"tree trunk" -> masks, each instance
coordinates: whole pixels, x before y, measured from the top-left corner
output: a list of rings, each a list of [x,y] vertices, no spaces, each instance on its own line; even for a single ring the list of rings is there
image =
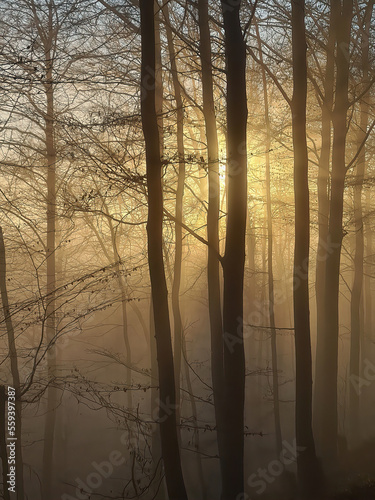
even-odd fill
[[[366,148],[361,146],[365,139],[368,127],[369,105],[368,99],[364,96],[360,102],[360,127],[357,138],[359,153],[356,169],[354,192],[355,251],[354,264],[354,279],[351,294],[351,334],[350,357],[350,378],[355,377],[359,378],[360,374],[360,360],[361,342],[363,335],[363,327],[361,315],[361,304],[363,284],[364,258],[363,210],[362,205],[362,191],[364,178],[366,167]],[[359,445],[360,435],[359,395],[354,384],[349,383],[349,433],[351,446]],[[361,37],[362,57],[362,85],[366,89],[369,83],[369,32],[374,0],[368,2],[365,13],[363,25],[364,30]]]
[[[371,222],[367,216],[365,222],[366,241],[365,274],[365,311],[364,326],[366,339],[371,346],[373,340],[372,323],[372,303],[371,280],[372,267],[371,262],[373,252],[372,237],[372,231]],[[369,189],[367,189],[365,199],[366,213],[370,213],[371,209],[371,194]]]
[[[141,104],[142,126],[145,140],[146,152],[146,162],[148,197],[148,219],[147,224],[148,246],[148,256],[153,308],[159,376],[159,416],[162,450],[168,494],[170,500],[182,500],[187,499],[181,464],[180,453],[178,443],[176,419],[176,401],[174,371],[168,303],[168,297],[163,258],[163,201],[161,175],[162,171],[160,152],[159,134],[155,104],[155,44],[154,3],[149,0],[140,0],[142,52],[141,75]]]
[[[56,359],[55,338],[56,332],[55,317],[56,259],[56,153],[54,133],[54,108],[53,67],[52,44],[53,31],[52,20],[52,5],[49,5],[50,16],[49,21],[49,37],[45,44],[46,52],[46,80],[45,87],[47,106],[45,121],[45,136],[47,171],[47,248],[46,252],[47,274],[47,292],[45,313],[46,319],[46,336],[48,348],[47,357],[47,368],[49,384],[55,377]],[[52,487],[54,436],[56,417],[57,395],[56,389],[49,385],[47,393],[47,408],[44,435],[43,464],[43,499],[47,500],[52,497]]]
[[[208,243],[208,257],[207,270],[211,347],[211,372],[213,389],[218,448],[222,475],[224,473],[223,454],[223,361],[223,333],[220,286],[219,237],[220,182],[219,171],[219,151],[215,109],[212,70],[212,57],[208,10],[208,0],[198,0],[199,27],[200,33],[200,54],[202,69],[203,111],[205,123],[207,147],[208,185],[207,239]]]
[[[132,356],[128,330],[127,303],[126,288],[126,284],[124,279],[121,275],[120,263],[121,257],[119,253],[116,234],[105,200],[102,201],[107,218],[110,230],[113,255],[113,259],[109,258],[109,263],[115,262],[115,268],[116,272],[121,295],[121,306],[122,318],[123,336],[126,355],[125,354],[126,370],[126,386],[128,387],[127,396],[127,404],[129,409],[132,409],[133,405],[132,392],[131,388],[132,384]]]
[[[345,158],[347,127],[349,63],[348,50],[350,38],[353,4],[352,0],[342,0],[342,2],[332,1],[330,6],[333,11],[333,25],[337,48],[336,63],[337,71],[336,78],[335,101],[332,118],[333,126],[332,165],[331,192],[329,220],[329,229],[327,239],[327,249],[325,295],[325,323],[322,365],[322,370],[325,376],[320,403],[324,411],[321,430],[322,458],[329,467],[334,467],[337,462],[338,403],[337,392],[338,358],[339,313],[340,260],[343,235],[342,221],[343,217],[343,205],[346,168]]]
[[[245,363],[243,336],[243,293],[247,204],[247,156],[246,141],[247,119],[246,74],[246,48],[239,19],[240,1],[229,7],[226,1],[222,0],[222,9],[224,21],[227,83],[227,225],[225,247],[225,255],[223,263],[224,283],[223,311],[224,345],[224,423],[223,436],[224,440],[223,453],[223,500],[233,500],[244,491],[244,419]]]
[[[294,158],[295,225],[295,241],[293,277],[294,281],[293,293],[295,340],[296,372],[296,396],[295,413],[297,449],[300,449],[297,459],[298,479],[302,498],[314,498],[318,489],[318,470],[312,426],[312,367],[310,325],[309,290],[308,272],[309,266],[310,218],[308,175],[308,157],[306,133],[307,70],[307,49],[305,29],[305,0],[292,0],[292,35],[293,71],[292,127]]]
[[[160,8],[157,0],[154,0],[155,43],[155,102],[159,135],[159,145],[160,155],[162,158],[164,151],[164,129],[163,106],[163,89],[161,48],[160,27]],[[158,372],[156,348],[155,329],[153,312],[151,299],[150,306],[149,336],[150,344],[151,370],[151,414],[153,419],[157,412],[157,408],[159,397],[159,390],[158,383],[159,377]],[[158,489],[154,492],[155,500],[162,500],[166,495],[166,487],[163,468],[159,462],[162,456],[161,449],[161,441],[159,425],[153,423],[152,430],[152,446],[153,472],[160,485],[155,485]]]
[[[187,356],[186,345],[184,337],[182,337],[182,350],[184,357],[184,367],[187,390],[191,408],[193,421],[193,424],[196,428],[194,432],[194,436],[192,437],[191,442],[195,441],[195,449],[197,456],[197,472],[199,481],[201,485],[202,492],[202,496],[203,500],[207,500],[207,489],[205,481],[201,455],[200,454],[200,436],[199,434],[197,410],[190,374],[190,367]]]
[[[15,412],[15,435],[16,441],[15,445],[16,459],[16,480],[17,484],[16,488],[17,496],[17,500],[24,500],[23,458],[22,457],[22,418],[21,385],[18,364],[18,359],[12,319],[10,311],[6,280],[6,258],[5,247],[2,229],[0,226],[0,289],[2,306],[7,333],[9,358],[11,367],[12,383],[16,393]],[[7,488],[6,482],[4,487]]]
[[[182,343],[183,328],[182,323],[180,303],[181,272],[182,268],[183,236],[181,222],[183,222],[183,203],[185,176],[184,126],[184,112],[180,86],[178,75],[175,52],[169,14],[168,3],[164,0],[163,7],[163,11],[166,23],[165,25],[166,29],[168,48],[171,65],[171,70],[175,101],[176,101],[177,135],[178,169],[175,216],[177,221],[175,224],[175,255],[173,272],[172,295],[172,308],[174,323],[174,359],[177,409],[178,419],[179,424],[179,409],[181,397],[180,390]]]
[[[154,11],[155,33],[155,102],[159,135],[160,155],[162,158],[164,151],[164,129],[163,106],[163,78],[161,50],[160,25],[160,16],[158,0],[154,0]]]
[[[316,259],[316,280],[315,284],[317,316],[317,333],[315,367],[314,410],[314,428],[316,435],[317,446],[318,450],[321,442],[320,430],[324,412],[324,408],[321,404],[322,389],[325,383],[325,375],[322,362],[324,354],[322,351],[324,345],[325,323],[325,273],[327,253],[328,219],[329,221],[329,171],[331,147],[331,117],[333,102],[334,72],[334,53],[335,39],[333,29],[332,11],[331,10],[329,32],[326,51],[327,55],[324,82],[324,98],[322,106],[321,149],[318,168],[318,179],[317,183],[318,191],[318,245]]]
[[[151,367],[151,376],[150,380],[151,386],[151,401],[150,410],[151,418],[154,423],[152,425],[151,447],[152,451],[152,474],[154,475],[156,484],[154,485],[153,492],[155,500],[164,500],[166,493],[163,466],[160,462],[162,458],[161,445],[160,429],[157,422],[159,395],[159,378],[157,358],[156,348],[155,329],[152,300],[150,302],[150,311],[149,315],[150,325],[149,331]]]
[[[280,417],[279,392],[278,370],[277,347],[277,341],[275,323],[274,298],[273,258],[273,238],[272,215],[271,183],[270,178],[270,160],[271,136],[269,110],[267,81],[265,70],[263,64],[263,57],[262,46],[257,22],[255,20],[255,24],[259,53],[259,58],[261,62],[261,68],[263,89],[266,133],[265,150],[266,170],[265,174],[266,188],[267,231],[267,244],[268,300],[268,309],[271,334],[272,377],[274,417],[276,451],[278,458],[282,451],[282,437]]]

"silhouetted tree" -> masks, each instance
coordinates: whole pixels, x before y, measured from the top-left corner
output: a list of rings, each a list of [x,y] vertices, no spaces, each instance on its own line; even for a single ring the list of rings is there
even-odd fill
[[[292,125],[294,160],[295,225],[295,235],[294,268],[293,272],[294,280],[293,287],[296,370],[296,403],[295,410],[296,442],[300,450],[297,457],[298,477],[303,498],[314,498],[319,488],[318,479],[318,468],[312,426],[312,363],[310,329],[309,285],[308,277],[309,261],[310,226],[310,216],[308,174],[308,156],[306,130],[307,74],[307,50],[305,28],[305,0],[292,0],[292,37],[293,73]]]
[[[145,140],[148,198],[148,219],[147,224],[148,246],[148,256],[151,285],[159,377],[160,413],[159,411],[162,453],[165,470],[168,494],[170,500],[182,500],[187,498],[182,472],[177,434],[175,381],[168,304],[168,294],[163,261],[163,199],[161,179],[162,169],[160,154],[159,134],[155,103],[155,30],[153,1],[147,0],[140,0],[142,53],[141,74],[141,103],[142,125]]]

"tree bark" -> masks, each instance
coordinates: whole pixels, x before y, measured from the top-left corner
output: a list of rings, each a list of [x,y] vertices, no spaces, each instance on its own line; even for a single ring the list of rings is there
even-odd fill
[[[245,242],[247,207],[247,150],[246,146],[247,114],[246,75],[246,48],[240,24],[240,1],[230,6],[226,1],[221,0],[224,21],[227,85],[226,101],[227,105],[227,225],[225,247],[225,255],[223,261],[224,287],[223,304],[224,352],[224,390],[223,469],[223,500],[233,500],[244,491],[244,419],[245,363],[243,336],[243,292],[245,253]]]
[[[366,242],[365,273],[365,297],[364,301],[365,307],[365,316],[364,320],[365,336],[369,343],[371,343],[373,339],[372,326],[372,301],[371,282],[371,278],[372,268],[370,260],[372,257],[373,251],[372,238],[373,240],[371,222],[366,216],[365,223]],[[371,196],[369,188],[366,192],[365,203],[366,209],[366,213],[369,213],[371,210]]]
[[[165,20],[169,57],[171,64],[171,70],[174,93],[176,104],[177,136],[178,172],[175,211],[175,216],[177,221],[183,222],[183,204],[185,177],[185,160],[184,137],[184,112],[177,67],[175,50],[174,46],[169,14],[168,3],[164,0],[163,7],[163,12]],[[174,359],[177,409],[178,419],[179,424],[179,409],[181,397],[180,392],[181,365],[182,353],[182,342],[183,330],[180,303],[181,274],[182,266],[183,238],[182,227],[180,223],[175,222],[175,255],[173,272],[172,295],[172,308],[174,323]]]
[[[45,314],[46,318],[47,360],[47,368],[49,384],[55,378],[56,356],[55,342],[56,328],[55,319],[56,299],[55,295],[56,281],[56,163],[57,157],[56,152],[54,132],[55,119],[54,108],[53,65],[53,41],[52,4],[49,4],[48,38],[45,43],[46,81],[44,88],[46,95],[45,135],[47,174],[47,248],[46,252],[47,274],[47,292]],[[47,408],[44,435],[43,462],[43,499],[48,500],[52,495],[52,480],[54,456],[54,435],[56,419],[57,394],[55,388],[49,386],[47,393]]]
[[[186,347],[186,343],[184,337],[182,337],[182,350],[184,358],[184,369],[185,373],[186,385],[187,390],[191,408],[193,421],[193,425],[198,428],[195,429],[193,438],[191,439],[191,443],[195,442],[195,447],[197,462],[196,460],[197,468],[197,473],[199,481],[201,485],[202,495],[203,500],[207,500],[207,489],[205,481],[203,468],[202,463],[202,459],[200,449],[200,436],[198,426],[198,415],[197,408],[193,391],[190,374],[190,366],[188,361]]]
[[[329,171],[331,148],[331,118],[333,102],[334,74],[334,56],[335,38],[333,30],[333,19],[331,10],[328,37],[326,51],[327,55],[324,79],[324,98],[322,106],[321,149],[319,158],[317,187],[318,191],[318,245],[316,259],[316,280],[315,284],[317,316],[317,333],[315,367],[314,407],[314,428],[316,436],[317,447],[319,451],[321,439],[320,433],[322,419],[325,410],[321,402],[322,389],[325,383],[325,376],[322,361],[324,354],[323,350],[325,329],[325,273],[327,253],[327,246],[329,211]]]
[[[8,347],[13,387],[16,393],[15,412],[15,433],[16,441],[15,448],[16,454],[17,484],[16,488],[17,496],[17,500],[24,500],[23,458],[22,457],[22,417],[21,386],[18,363],[18,358],[13,325],[10,309],[7,289],[6,272],[6,258],[5,247],[2,229],[0,226],[0,289],[2,306],[7,333]],[[7,489],[6,482],[3,487]]]
[[[211,345],[211,373],[213,389],[218,448],[222,475],[224,473],[223,454],[223,360],[223,331],[220,284],[219,241],[220,180],[219,173],[219,151],[214,98],[212,67],[212,56],[208,10],[208,0],[198,0],[198,5],[200,40],[200,54],[202,69],[203,110],[205,125],[207,146],[208,188],[207,232],[208,248],[207,276],[208,286],[208,296]]]
[[[360,362],[361,342],[363,335],[363,327],[361,315],[361,305],[363,284],[364,260],[363,210],[362,203],[362,191],[366,165],[366,148],[361,146],[366,137],[368,125],[369,107],[368,96],[364,95],[360,103],[360,127],[357,137],[357,143],[360,150],[357,163],[354,190],[354,213],[355,235],[354,278],[351,294],[351,334],[350,357],[350,377],[357,377],[358,381],[360,374]],[[354,384],[349,383],[349,433],[351,447],[359,444],[361,434],[360,421],[359,395]],[[361,38],[362,56],[362,85],[364,89],[369,85],[369,32],[374,0],[370,0],[366,7]]]
[[[292,115],[292,127],[294,158],[295,225],[295,243],[293,276],[294,280],[293,295],[295,339],[296,374],[296,401],[295,408],[296,440],[299,451],[297,458],[298,480],[302,498],[314,498],[318,489],[318,470],[312,426],[312,365],[310,327],[309,287],[308,273],[309,267],[310,217],[308,175],[308,156],[306,132],[307,74],[307,49],[305,27],[305,0],[292,0],[292,42],[293,64],[293,96],[291,105]]]
[[[338,405],[337,392],[338,358],[340,260],[343,235],[343,229],[342,224],[343,212],[344,189],[346,170],[345,156],[346,148],[348,97],[349,61],[348,50],[350,39],[353,4],[352,0],[344,0],[340,1],[332,1],[331,6],[333,18],[333,27],[335,35],[337,51],[336,58],[336,75],[335,100],[332,118],[333,126],[331,197],[330,201],[329,228],[327,239],[327,250],[325,292],[325,319],[324,342],[322,349],[322,370],[325,376],[325,382],[322,388],[322,395],[320,403],[324,409],[321,432],[322,458],[328,467],[334,467],[337,462]]]
[[[160,393],[159,416],[162,450],[168,494],[170,500],[186,500],[187,496],[182,471],[176,424],[176,398],[170,322],[169,321],[168,297],[163,258],[163,202],[161,177],[162,171],[158,125],[155,104],[155,42],[154,3],[150,0],[140,0],[142,53],[141,74],[141,105],[142,125],[146,148],[146,163],[148,198],[148,218],[147,225],[149,270],[150,274],[159,376],[159,389]]]
[[[273,400],[275,433],[276,454],[279,457],[282,450],[282,437],[280,416],[279,393],[277,346],[277,340],[275,324],[274,295],[273,260],[273,238],[272,215],[271,183],[270,176],[270,156],[269,152],[271,148],[271,136],[269,110],[268,93],[266,73],[263,64],[263,55],[258,23],[254,22],[258,42],[259,58],[261,62],[261,68],[263,91],[266,133],[265,150],[265,158],[266,162],[265,169],[266,195],[267,227],[267,262],[268,284],[268,309],[271,337],[272,375]]]

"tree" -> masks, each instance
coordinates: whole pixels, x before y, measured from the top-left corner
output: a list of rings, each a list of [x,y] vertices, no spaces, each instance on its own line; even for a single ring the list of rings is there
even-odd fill
[[[225,251],[223,262],[224,290],[223,295],[224,363],[224,397],[225,405],[223,409],[223,500],[234,500],[244,489],[244,426],[245,360],[243,337],[243,294],[247,205],[247,106],[246,83],[246,47],[240,23],[240,1],[233,5],[222,0],[221,4],[224,21],[227,87],[226,95],[227,115],[227,213]]]
[[[364,243],[362,195],[364,178],[366,167],[366,148],[364,144],[366,141],[369,122],[369,111],[370,107],[367,93],[369,86],[369,33],[374,1],[369,0],[366,5],[363,20],[363,30],[360,39],[362,52],[361,56],[362,84],[364,95],[360,102],[360,124],[358,134],[358,144],[357,149],[359,153],[357,162],[354,189],[354,214],[355,234],[354,279],[351,294],[351,335],[350,358],[350,377],[360,377],[360,362],[361,342],[363,338],[363,318],[361,318],[361,305],[364,268]],[[356,390],[354,384],[351,384],[349,393],[350,429],[350,436],[352,445],[358,444],[361,432],[359,416],[359,395]]]
[[[296,367],[296,398],[295,411],[296,441],[301,450],[297,457],[298,477],[303,498],[314,498],[319,489],[318,476],[318,468],[312,426],[312,368],[310,326],[309,287],[308,275],[309,267],[310,219],[308,175],[309,165],[306,132],[307,72],[307,50],[305,28],[305,0],[292,0],[292,43],[293,65],[293,94],[291,107],[292,113],[292,125],[294,160],[295,225],[294,271],[293,269],[294,283],[293,295],[294,311],[295,345]]]
[[[267,261],[268,283],[269,320],[271,332],[272,375],[272,383],[275,427],[276,449],[277,457],[282,451],[282,435],[280,417],[279,392],[278,367],[277,350],[277,335],[275,319],[275,309],[274,304],[275,300],[274,291],[273,258],[273,235],[272,212],[271,185],[270,151],[271,147],[271,126],[270,122],[267,78],[263,63],[262,47],[259,30],[258,23],[254,20],[258,43],[259,59],[261,63],[262,83],[263,89],[266,135],[265,147],[266,173],[265,177],[266,189],[267,234]]]
[[[155,103],[155,38],[154,9],[153,2],[149,0],[140,0],[141,24],[142,58],[141,71],[141,105],[142,125],[146,148],[146,161],[148,200],[148,219],[147,224],[148,246],[148,256],[151,285],[159,375],[160,407],[159,413],[162,453],[165,469],[167,489],[170,500],[182,500],[187,498],[182,472],[177,434],[175,382],[168,305],[168,294],[165,275],[163,257],[163,238],[162,234],[163,220],[163,203],[161,179],[162,167],[160,155],[159,135]]]
[[[177,145],[178,166],[175,215],[177,221],[174,228],[175,234],[175,256],[173,269],[172,298],[172,305],[174,324],[174,362],[175,370],[176,400],[179,408],[181,398],[180,392],[181,367],[183,328],[180,303],[180,296],[182,265],[183,249],[183,235],[181,223],[183,220],[183,204],[185,180],[185,158],[184,135],[184,109],[176,60],[176,56],[169,13],[168,3],[163,0],[163,9],[167,39],[169,56],[171,63],[171,70],[174,94],[176,105],[176,115],[177,129],[176,133]]]
[[[314,396],[314,429],[316,430],[317,444],[319,449],[321,424],[325,410],[320,401],[321,394],[325,383],[325,374],[321,365],[324,355],[323,351],[325,330],[325,277],[328,229],[329,213],[329,187],[331,144],[332,115],[335,61],[334,57],[335,39],[333,28],[333,16],[331,9],[330,16],[328,39],[326,43],[326,61],[323,86],[323,100],[321,106],[321,147],[319,159],[318,180],[318,244],[316,260],[316,274],[315,281],[317,316],[317,329]]]
[[[15,342],[15,337],[8,296],[6,280],[6,260],[5,247],[2,228],[0,226],[0,287],[2,306],[7,333],[9,353],[13,387],[15,391],[15,436],[16,440],[15,444],[17,472],[17,500],[23,500],[24,496],[23,461],[22,456],[22,391],[18,363],[17,350]],[[3,405],[5,410],[5,395],[4,387],[2,387],[4,394],[0,394],[0,397],[4,399]],[[5,478],[6,476],[7,468],[3,465],[3,472]],[[5,480],[2,487],[7,490],[7,482]],[[1,415],[5,415],[4,411]]]
[[[322,455],[326,464],[333,467],[337,460],[338,406],[337,386],[338,366],[339,303],[340,258],[343,236],[343,215],[344,193],[346,170],[346,157],[347,113],[349,106],[348,94],[349,76],[349,65],[350,61],[347,50],[350,42],[353,5],[352,0],[342,0],[342,2],[332,1],[331,5],[336,46],[336,73],[335,100],[332,116],[333,130],[331,187],[330,192],[329,227],[327,238],[328,244],[325,277],[325,322],[322,367],[325,378],[320,403],[324,408],[321,436],[322,444]]]
[[[208,0],[198,0],[200,43],[200,53],[202,73],[203,115],[204,115],[207,146],[208,186],[207,230],[208,252],[207,270],[208,290],[208,304],[210,323],[211,353],[211,374],[213,387],[219,456],[223,456],[222,442],[223,424],[222,420],[223,412],[223,333],[220,282],[219,220],[220,200],[219,150],[215,108],[212,67],[212,54],[209,23]],[[224,474],[224,464],[221,459],[221,474]]]

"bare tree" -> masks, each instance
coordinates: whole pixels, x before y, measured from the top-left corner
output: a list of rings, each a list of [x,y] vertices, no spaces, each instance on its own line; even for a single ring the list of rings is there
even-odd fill
[[[347,112],[349,107],[348,92],[350,60],[348,50],[351,34],[353,4],[352,0],[343,0],[339,2],[332,1],[331,5],[336,45],[336,73],[335,100],[332,117],[333,127],[332,164],[329,222],[329,229],[327,237],[329,249],[327,253],[325,279],[325,327],[322,366],[325,377],[320,404],[324,407],[324,411],[321,434],[322,450],[322,456],[327,464],[334,465],[337,459],[338,407],[337,387],[338,365],[339,304],[340,259],[343,236],[343,210],[346,169],[346,160]]]
[[[307,73],[307,50],[305,28],[305,0],[292,0],[292,36],[293,70],[292,125],[294,160],[295,230],[294,270],[294,288],[293,292],[294,314],[296,370],[296,400],[295,411],[296,441],[301,450],[297,457],[298,477],[303,498],[316,498],[316,494],[319,490],[318,469],[312,426],[312,366],[310,326],[309,286],[308,277],[309,263],[310,217],[308,171],[309,166],[306,131]]]
[[[15,445],[16,453],[17,479],[17,500],[24,500],[24,483],[23,470],[22,447],[22,403],[21,399],[22,391],[18,363],[17,350],[15,341],[15,337],[9,302],[7,289],[6,268],[6,258],[5,247],[2,228],[0,226],[0,287],[2,306],[7,333],[10,363],[11,367],[12,381],[16,396],[15,409],[15,435],[16,441]],[[7,483],[4,481],[4,490],[7,489]],[[3,472],[7,470],[3,463]],[[1,415],[5,415],[4,411]]]
[[[148,244],[148,254],[152,296],[159,375],[160,407],[159,411],[162,454],[164,463],[168,493],[170,500],[182,500],[187,498],[182,472],[177,433],[175,381],[168,304],[168,294],[163,261],[163,238],[162,234],[163,220],[163,202],[161,178],[162,168],[160,153],[159,135],[155,103],[155,34],[154,11],[153,3],[148,0],[140,0],[142,52],[141,79],[142,100],[141,104],[142,124],[146,147],[146,157],[148,200],[148,220],[147,224]]]
[[[360,359],[361,345],[363,341],[363,318],[361,318],[361,305],[364,269],[364,243],[362,194],[364,178],[366,167],[366,148],[363,144],[366,140],[369,122],[369,97],[366,92],[360,102],[360,124],[358,134],[358,144],[357,149],[359,153],[356,171],[354,190],[354,220],[356,237],[355,242],[354,271],[354,279],[351,294],[351,336],[350,359],[350,377],[360,377]],[[366,6],[363,21],[363,30],[360,39],[362,51],[361,57],[362,75],[362,87],[365,93],[369,86],[369,33],[374,1],[369,0]],[[349,423],[351,444],[356,445],[359,441],[361,433],[359,416],[359,396],[354,385],[351,383],[349,397],[350,419]]]
[[[225,404],[223,410],[223,500],[234,500],[244,489],[244,411],[245,389],[245,359],[243,339],[243,293],[245,254],[245,243],[247,208],[247,106],[246,83],[246,47],[240,23],[240,2],[232,4],[222,0],[221,6],[224,20],[227,87],[226,101],[227,109],[227,214],[225,250],[223,261],[224,289],[223,299],[224,361],[224,397]],[[229,337],[233,342],[228,342]]]

